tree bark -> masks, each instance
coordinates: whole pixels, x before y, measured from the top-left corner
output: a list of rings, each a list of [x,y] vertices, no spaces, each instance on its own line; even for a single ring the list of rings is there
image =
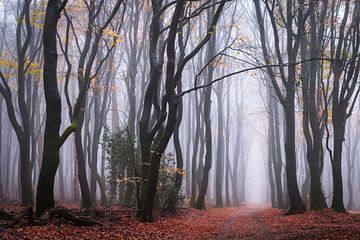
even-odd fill
[[[211,103],[212,85],[204,89],[204,102],[203,106],[204,110],[205,135],[205,144],[206,148],[205,161],[201,179],[201,185],[199,189],[199,193],[197,199],[195,203],[195,208],[200,209],[206,209],[205,200],[205,196],[206,196],[209,178],[209,174],[212,164],[212,138],[211,115]],[[207,59],[209,60],[214,56],[216,43],[216,38],[214,33],[209,42],[207,50]],[[212,81],[213,77],[214,70],[214,66],[211,62],[208,67],[207,78],[208,83]],[[208,22],[210,22],[211,11],[209,9],[208,14]]]
[[[224,126],[223,113],[224,115],[223,104],[223,99],[222,101],[223,95],[223,84],[221,81],[216,92],[218,107],[218,125],[217,140],[216,173],[216,179],[215,177],[216,185],[215,189],[216,195],[216,201],[215,206],[218,207],[223,207],[223,182],[224,174],[223,176],[224,156],[223,141],[224,137],[223,130]]]
[[[61,146],[59,133],[61,122],[61,100],[57,83],[57,43],[56,36],[58,20],[62,9],[59,8],[61,2],[58,0],[49,0],[47,5],[43,33],[44,59],[43,73],[45,98],[46,102],[46,117],[44,141],[43,159],[38,182],[36,200],[36,215],[41,216],[46,210],[54,207],[54,198],[53,193],[55,176],[59,163],[60,158],[59,155],[60,146]]]

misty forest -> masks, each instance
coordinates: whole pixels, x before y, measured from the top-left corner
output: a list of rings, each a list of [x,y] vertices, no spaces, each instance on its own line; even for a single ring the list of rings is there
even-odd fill
[[[360,0],[0,0],[0,239],[360,239]]]

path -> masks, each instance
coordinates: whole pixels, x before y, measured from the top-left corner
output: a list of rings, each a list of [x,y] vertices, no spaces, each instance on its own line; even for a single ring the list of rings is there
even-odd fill
[[[211,219],[212,215],[222,214],[222,221],[216,222],[209,222],[213,229],[217,229],[212,238],[200,238],[203,239],[223,240],[226,239],[247,239],[252,240],[293,239],[360,239],[360,215],[353,212],[344,214],[336,213],[329,209],[322,211],[309,211],[304,214],[285,216],[282,214],[282,210],[270,209],[255,205],[238,208],[225,208],[221,210],[215,209],[210,209],[207,218]]]
[[[269,232],[268,228],[261,218],[259,212],[264,210],[263,206],[251,205],[253,206],[249,206],[240,208],[235,208],[223,209],[229,212],[228,217],[224,219],[223,226],[217,236],[213,238],[217,240],[228,239],[269,239]]]

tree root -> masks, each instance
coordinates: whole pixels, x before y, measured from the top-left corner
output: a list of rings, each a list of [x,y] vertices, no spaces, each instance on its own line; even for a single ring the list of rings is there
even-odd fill
[[[8,228],[13,228],[19,226],[42,226],[46,225],[50,223],[61,224],[70,224],[74,226],[88,226],[103,225],[93,219],[99,214],[94,210],[93,214],[85,213],[82,216],[81,213],[76,213],[71,210],[64,208],[59,207],[57,208],[49,209],[43,217],[39,218],[34,216],[33,206],[29,206],[25,208],[18,214],[9,213],[3,209],[0,209],[0,220],[6,221],[1,227]]]
[[[3,209],[0,209],[0,220],[8,220],[12,221],[15,217],[16,216],[7,212]]]
[[[71,210],[64,208],[62,208],[58,207],[60,208],[55,208],[48,210],[49,221],[52,221],[57,220],[61,222],[59,223],[66,223],[71,224],[75,226],[90,226],[101,225],[100,223],[94,220],[87,216],[81,216],[75,215]]]

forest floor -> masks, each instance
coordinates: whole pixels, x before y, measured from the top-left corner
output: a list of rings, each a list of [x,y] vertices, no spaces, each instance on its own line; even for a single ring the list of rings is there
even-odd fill
[[[154,223],[140,223],[135,218],[135,209],[119,207],[100,209],[101,217],[94,216],[96,226],[86,227],[75,226],[59,219],[49,221],[45,226],[31,226],[19,220],[14,226],[11,221],[4,219],[0,220],[0,239],[71,239],[147,239],[151,240],[162,239],[192,239],[196,240],[209,239],[360,239],[360,214],[349,213],[341,214],[328,210],[317,212],[310,211],[302,215],[284,216],[282,210],[266,209],[258,206],[251,205],[238,208],[234,207],[217,209],[213,208],[204,211],[182,208],[177,215],[160,216],[158,213]],[[0,207],[11,213],[20,214],[20,208],[15,205],[0,206]]]

